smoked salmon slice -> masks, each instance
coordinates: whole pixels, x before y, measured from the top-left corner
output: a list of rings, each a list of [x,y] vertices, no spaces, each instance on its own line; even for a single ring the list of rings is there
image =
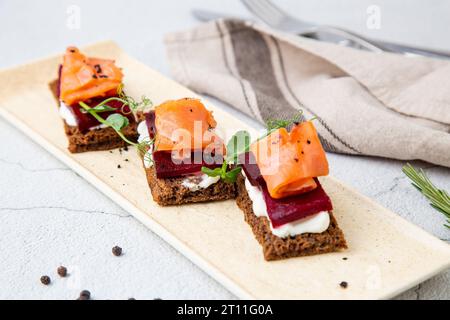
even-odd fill
[[[155,147],[157,151],[180,151],[191,152],[195,150],[200,150],[223,153],[223,141],[213,131],[217,124],[210,111],[207,110],[200,100],[191,98],[184,98],[177,100],[171,100],[163,103],[155,108],[155,127],[157,133],[155,139]]]
[[[195,151],[193,152],[185,158],[181,159],[176,159],[180,161],[173,161],[172,155],[172,151],[160,151],[152,149],[152,153],[157,179],[163,179],[183,176],[184,175],[195,174],[201,171],[202,166],[212,169],[222,166],[223,158],[219,153],[217,158],[213,157],[208,157],[208,154],[204,154],[203,150]],[[158,134],[155,123],[156,118],[154,109],[145,114],[145,119],[150,139],[154,139]]]
[[[246,177],[252,186],[258,187],[262,192],[268,215],[273,227],[276,228],[285,224],[299,220],[322,211],[330,211],[333,209],[331,201],[321,186],[317,178],[314,179],[317,186],[314,190],[285,198],[275,199],[268,193],[267,185],[256,163],[254,156],[252,152],[247,152],[240,155],[239,159]]]
[[[92,98],[99,97],[104,97],[116,94],[119,86],[122,82],[123,76],[121,69],[116,66],[113,60],[94,58],[89,58],[84,55],[75,47],[68,47],[65,53],[62,66],[60,84],[60,99],[67,105],[73,105],[81,101],[85,101]]]
[[[307,121],[294,126],[290,133],[285,128],[281,128],[273,132],[266,137],[257,141],[250,146],[250,151],[254,154],[257,165],[266,183],[268,191],[271,197],[275,199],[279,199],[307,192],[315,189],[317,185],[314,178],[320,176],[328,175],[329,171],[327,159],[313,123],[311,121]]]

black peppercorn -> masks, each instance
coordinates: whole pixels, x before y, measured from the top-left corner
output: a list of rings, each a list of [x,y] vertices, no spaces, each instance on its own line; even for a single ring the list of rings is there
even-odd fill
[[[102,73],[102,70],[100,65],[99,64],[95,64],[97,65],[94,65],[94,68],[97,73]]]
[[[51,280],[49,276],[43,275],[45,276],[41,276],[40,280],[42,284],[47,285],[49,285],[51,282]]]
[[[68,276],[67,275],[67,268],[63,266],[61,266],[57,268],[57,272],[59,276],[64,277]]]
[[[118,246],[114,246],[112,249],[112,252],[114,256],[120,256],[122,253],[122,248]]]
[[[342,281],[340,284],[340,287],[344,289],[348,287],[348,283],[346,281]]]
[[[82,300],[89,300],[91,296],[90,292],[88,290],[84,290],[80,292],[79,299]]]

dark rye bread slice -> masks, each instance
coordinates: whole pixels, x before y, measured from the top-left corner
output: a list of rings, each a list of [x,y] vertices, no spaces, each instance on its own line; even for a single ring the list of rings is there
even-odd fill
[[[162,179],[158,179],[156,176],[156,172],[153,165],[152,167],[146,169],[146,173],[147,179],[154,201],[162,206],[177,205],[191,203],[214,201],[233,199],[236,197],[236,191],[235,184],[226,183],[222,179],[207,188],[196,191],[192,191],[182,185],[184,178],[182,177]]]
[[[109,150],[121,147],[125,147],[127,143],[121,139],[111,127],[91,130],[85,133],[81,132],[76,126],[69,126],[63,119],[65,132],[68,139],[69,144],[68,148],[71,153],[78,153],[90,151],[94,151]],[[132,141],[136,141],[138,136],[137,127],[138,122],[136,121],[131,123],[125,128],[122,131],[127,138]],[[58,80],[55,80],[48,84],[57,102],[59,109],[59,100],[57,94],[57,90]],[[139,115],[139,119],[143,119],[143,115]]]
[[[331,220],[329,228],[325,232],[318,234],[309,233],[283,239],[273,235],[270,229],[269,220],[265,217],[257,217],[254,213],[252,207],[252,201],[249,197],[245,185],[245,178],[240,174],[237,180],[237,204],[244,213],[245,221],[250,225],[257,240],[263,247],[264,258],[268,261],[273,260],[277,260],[294,257],[313,255],[338,251],[348,248],[343,233],[337,224],[336,220],[331,212],[329,213]]]

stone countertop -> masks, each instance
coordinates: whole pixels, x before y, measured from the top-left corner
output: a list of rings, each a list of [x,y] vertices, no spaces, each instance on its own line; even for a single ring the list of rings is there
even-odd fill
[[[76,174],[5,121],[0,118],[0,134],[2,141],[0,152],[0,245],[3,257],[0,262],[1,299],[75,299],[83,288],[90,290],[94,299],[126,299],[132,297],[139,299],[235,299],[233,295]],[[82,45],[105,39],[114,39],[130,54],[164,74],[169,75],[162,39],[165,33],[193,26],[197,23],[190,15],[190,8],[206,8],[242,16],[249,15],[238,1],[222,1],[193,0],[185,1],[90,1],[26,2],[25,7],[21,2],[7,0],[0,2],[0,24],[2,41],[0,45],[0,69],[63,51],[68,44]],[[381,39],[450,50],[450,45],[445,46],[445,25],[450,6],[446,0],[435,1],[424,8],[422,0],[410,1],[406,8],[401,1],[377,1],[381,11],[381,30],[369,30],[366,26],[367,15],[366,10],[373,2],[357,0],[345,1],[326,0],[319,3],[311,2],[278,1],[282,6],[312,21],[342,26]],[[405,218],[445,241],[450,242],[450,232],[443,227],[444,219],[410,184],[400,170],[404,162],[382,159],[330,154],[331,174]],[[399,299],[450,299],[450,270],[400,295]],[[450,190],[450,169],[415,162],[416,166],[423,167],[437,185]],[[80,29],[66,27],[72,4],[81,12]],[[60,265],[66,265],[71,277],[59,280],[55,269]],[[40,285],[39,277],[48,274],[53,280],[50,288]],[[122,246],[124,253],[121,257],[112,256],[111,248],[115,245]]]

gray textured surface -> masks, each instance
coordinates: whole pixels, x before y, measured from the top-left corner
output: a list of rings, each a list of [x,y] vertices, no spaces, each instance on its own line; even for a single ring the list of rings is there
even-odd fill
[[[0,264],[0,298],[41,298],[74,299],[81,289],[90,289],[94,298],[104,299],[149,298],[157,297],[182,299],[211,298],[235,298],[229,292],[82,179],[0,118],[0,136],[2,140],[0,151],[0,246],[2,253]],[[150,66],[168,75],[162,40],[164,33],[182,29],[197,24],[188,12],[192,7],[205,8],[241,15],[248,15],[238,1],[94,1],[33,1],[1,0],[0,5],[0,69],[61,51],[69,44],[81,45],[104,39],[114,39],[129,53]],[[366,29],[366,9],[373,1],[342,1],[328,0],[319,2],[307,1],[279,1],[282,5],[298,15],[313,21],[342,26],[382,39],[450,50],[446,35],[450,2],[443,0],[430,2],[420,1],[377,1],[381,9],[381,30]],[[333,175],[440,238],[449,242],[450,234],[442,225],[444,220],[410,185],[401,172],[401,162],[382,159],[329,155]],[[401,299],[450,299],[450,272],[448,271],[401,295]],[[433,180],[441,186],[450,189],[450,170],[421,163]],[[66,27],[67,7],[76,3],[81,9],[81,29],[71,30]],[[56,276],[56,269],[62,263],[69,268],[70,277],[62,280]],[[49,289],[39,284],[39,276],[47,274],[55,280]],[[110,249],[117,244],[124,248],[124,257],[113,257]]]

